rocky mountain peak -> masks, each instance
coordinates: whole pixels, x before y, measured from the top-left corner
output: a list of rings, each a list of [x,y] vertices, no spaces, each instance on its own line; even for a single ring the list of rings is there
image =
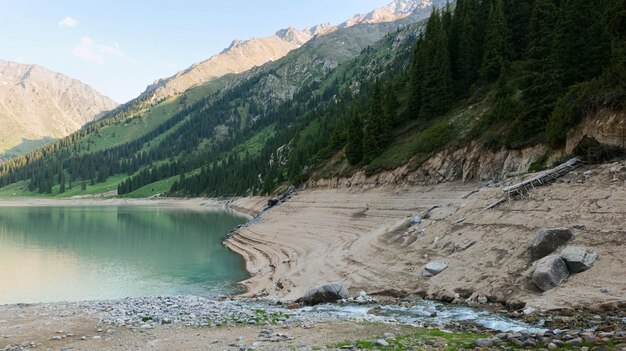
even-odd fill
[[[428,17],[434,7],[441,7],[445,5],[448,0],[394,0],[394,1],[383,7],[366,14],[359,14],[339,26],[344,27],[348,27],[363,23],[376,23],[396,21],[401,19],[410,17],[420,19]]]
[[[366,14],[358,15],[340,25],[322,24],[300,30],[294,27],[290,27],[277,31],[274,35],[264,38],[254,38],[247,40],[235,40],[219,54],[199,63],[195,64],[171,77],[159,80],[148,87],[144,94],[151,94],[151,101],[158,101],[174,95],[180,94],[193,87],[230,73],[239,73],[283,57],[292,50],[298,48],[316,36],[326,35],[340,28],[345,28],[364,23],[370,24],[374,23],[391,22],[410,17],[418,20],[428,17],[434,6],[444,6],[447,0],[394,0],[390,4]]]
[[[118,106],[115,102],[84,83],[37,65],[32,65],[0,60],[0,127],[0,159],[2,153],[17,146],[25,140],[35,141],[45,138],[56,138],[65,136],[77,130],[85,124],[99,117],[104,112],[112,109]]]
[[[283,29],[276,32],[276,35],[283,40],[297,45],[301,45],[305,43],[311,39],[311,35],[305,31],[301,31],[293,27],[288,27],[287,29]]]

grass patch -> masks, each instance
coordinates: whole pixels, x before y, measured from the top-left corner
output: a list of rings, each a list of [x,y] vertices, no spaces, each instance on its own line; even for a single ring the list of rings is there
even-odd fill
[[[21,181],[2,188],[0,188],[0,198],[69,198],[77,196],[90,196],[102,194],[114,191],[117,191],[117,187],[120,182],[126,178],[126,175],[116,175],[108,178],[106,182],[102,183],[97,183],[91,186],[89,181],[84,182],[86,186],[84,190],[81,186],[82,181],[73,183],[71,190],[67,184],[65,193],[60,193],[60,185],[53,186],[51,194],[40,193],[36,191],[29,191],[28,188],[29,181]]]
[[[271,125],[266,127],[254,134],[254,135],[244,142],[235,147],[232,152],[236,155],[242,160],[245,156],[247,151],[251,156],[257,156],[262,150],[268,140],[276,134],[275,125]]]
[[[378,346],[375,339],[369,340],[346,341],[335,345],[329,345],[329,348],[340,348],[355,345],[357,349],[366,350],[418,350],[422,349],[457,350],[461,348],[469,349],[473,349],[474,340],[490,337],[486,334],[463,332],[446,332],[434,329],[420,329],[414,332],[398,336],[394,339],[388,339],[389,346]]]
[[[162,194],[168,193],[173,183],[178,180],[179,176],[174,176],[169,178],[146,185],[128,194],[124,195],[124,197],[135,198],[146,198]]]
[[[380,170],[385,170],[394,169],[401,166],[406,163],[415,156],[419,159],[423,159],[432,153],[448,144],[455,135],[456,127],[450,123],[449,119],[443,119],[422,130],[413,130],[398,138],[380,155],[370,162],[366,168],[366,172],[371,173]]]
[[[125,120],[121,121],[100,129],[82,139],[78,144],[83,152],[93,152],[102,150],[135,140],[157,128],[162,123],[173,116],[177,112],[180,105],[175,99],[169,99],[161,103],[139,112]]]

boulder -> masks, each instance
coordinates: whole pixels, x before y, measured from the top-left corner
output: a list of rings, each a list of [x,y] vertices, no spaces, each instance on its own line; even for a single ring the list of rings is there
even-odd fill
[[[560,256],[556,255],[551,255],[543,258],[536,262],[536,266],[532,278],[532,280],[539,289],[546,291],[556,287],[569,276],[569,272],[567,266]]]
[[[536,234],[531,246],[531,251],[533,259],[537,260],[553,253],[557,248],[570,240],[573,236],[571,230],[568,228],[545,228],[539,230]]]
[[[590,268],[598,258],[598,254],[583,247],[575,246],[569,246],[562,250],[560,256],[566,264],[570,274],[574,274],[582,272]]]
[[[439,260],[437,261],[433,261],[429,263],[425,266],[423,270],[422,275],[426,277],[431,277],[439,274],[445,270],[448,266],[448,262]]]
[[[308,291],[303,298],[303,302],[307,305],[315,305],[323,303],[331,303],[340,300],[349,298],[349,294],[346,286],[340,283],[329,283],[331,284],[326,284],[319,287],[313,288]]]

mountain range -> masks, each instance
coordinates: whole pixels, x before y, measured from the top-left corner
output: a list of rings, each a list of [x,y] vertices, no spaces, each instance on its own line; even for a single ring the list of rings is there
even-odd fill
[[[320,26],[303,30],[288,28],[277,32],[268,42],[290,43],[292,49],[279,58],[259,55],[261,63],[237,74],[233,62],[250,51],[259,40],[237,41],[217,56],[153,85],[147,92],[117,108],[71,135],[23,157],[0,164],[0,192],[24,197],[33,193],[72,196],[106,193],[119,196],[146,197],[162,194],[173,196],[227,196],[276,193],[293,184],[360,184],[370,177],[379,177],[373,183],[418,182],[437,182],[454,179],[483,180],[501,177],[506,172],[518,173],[541,168],[567,151],[549,152],[570,142],[568,134],[586,115],[576,111],[596,111],[620,105],[621,89],[618,79],[622,71],[621,35],[604,37],[603,41],[543,40],[545,33],[572,34],[573,20],[548,29],[531,26],[527,18],[516,15],[529,5],[512,2],[486,10],[484,2],[474,0],[473,6],[447,7],[429,16],[431,8],[443,2],[396,1],[369,14],[358,15],[338,26]],[[555,91],[550,75],[543,75],[545,60],[530,47],[555,56],[559,71],[572,73],[559,76],[563,89]],[[517,29],[514,33],[532,33],[528,40],[513,41],[512,50],[506,50],[508,27]],[[605,23],[600,16],[588,20],[598,29]],[[607,143],[607,138],[597,137],[596,142]],[[587,54],[578,56],[566,54],[579,51]],[[226,63],[218,72],[216,62]],[[582,12],[568,10],[564,16]],[[596,52],[608,53],[597,59]],[[565,3],[563,7],[583,4]],[[466,21],[480,25],[465,26]],[[502,72],[510,64],[511,72]]]
[[[171,77],[159,79],[147,88],[143,95],[148,96],[152,102],[161,101],[168,97],[182,93],[191,88],[205,83],[213,79],[232,73],[240,73],[269,62],[278,60],[293,50],[300,47],[311,39],[360,24],[373,24],[397,21],[403,19],[415,21],[425,18],[429,15],[433,7],[441,7],[447,3],[443,0],[396,0],[382,8],[376,9],[366,14],[359,14],[338,25],[326,24],[319,24],[302,30],[292,27],[280,30],[270,37],[260,38],[254,38],[247,40],[234,40],[231,45],[220,53],[202,62],[195,64]]]
[[[105,112],[114,108],[118,105],[115,101],[101,94],[91,87],[79,81],[49,70],[37,65],[30,65],[0,60],[0,126],[0,157],[8,157],[12,155],[24,153],[54,138],[64,137],[77,130],[87,123],[101,116]]]

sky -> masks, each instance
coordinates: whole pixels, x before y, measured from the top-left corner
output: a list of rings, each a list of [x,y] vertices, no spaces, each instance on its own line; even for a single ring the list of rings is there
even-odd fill
[[[322,23],[338,24],[358,13],[365,13],[387,4],[390,0],[241,0],[237,1],[191,0],[166,1],[154,0],[0,0],[0,59],[39,65],[86,83],[118,102],[122,103],[138,96],[150,83],[173,74],[222,51],[235,39],[270,36],[277,30],[291,26],[303,28]]]

